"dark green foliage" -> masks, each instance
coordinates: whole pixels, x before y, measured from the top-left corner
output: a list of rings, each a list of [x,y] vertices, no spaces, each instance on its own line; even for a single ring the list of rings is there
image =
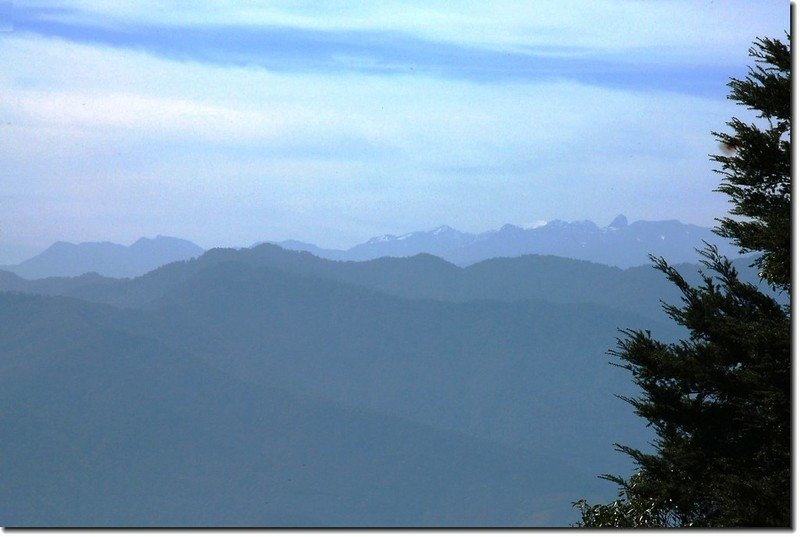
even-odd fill
[[[598,504],[592,505],[583,499],[573,503],[574,507],[581,511],[582,521],[578,526],[596,528],[670,528],[680,526],[670,505],[640,492],[642,481],[642,473],[637,473],[629,479],[625,480],[617,476],[604,475],[602,477],[619,485],[619,499],[607,504]]]
[[[725,178],[718,191],[729,195],[734,206],[730,215],[743,218],[722,218],[716,231],[721,235],[731,239],[745,252],[760,252],[757,264],[763,277],[781,289],[790,291],[791,231],[791,148],[790,127],[791,81],[790,77],[791,57],[788,45],[776,39],[760,39],[750,51],[757,63],[744,80],[732,80],[730,98],[757,112],[760,119],[765,120],[767,126],[748,124],[735,118],[727,124],[733,129],[733,133],[714,133],[730,154],[712,157],[723,166],[719,171]]]
[[[790,519],[790,319],[784,308],[749,284],[741,283],[730,263],[710,249],[707,264],[718,278],[705,277],[704,285],[694,288],[662,260],[656,264],[683,293],[683,307],[667,306],[668,313],[679,324],[690,329],[690,340],[668,345],[653,339],[647,331],[625,331],[617,350],[612,353],[622,361],[618,365],[630,371],[643,394],[636,398],[625,398],[656,432],[656,456],[621,445],[618,449],[632,457],[640,470],[632,480],[612,479],[621,485],[620,501],[607,505],[590,506],[579,502],[585,526],[659,526],[663,524],[682,526],[788,526]]]
[[[620,485],[618,501],[593,506],[583,499],[573,505],[581,511],[581,527],[787,527],[791,525],[791,325],[790,308],[741,280],[731,263],[710,246],[704,252],[706,272],[700,285],[692,286],[661,258],[652,261],[682,293],[681,306],[665,306],[665,311],[678,324],[689,329],[690,338],[669,345],[654,339],[648,331],[625,330],[614,352],[620,367],[630,371],[642,394],[635,398],[624,397],[655,431],[654,455],[619,444],[616,449],[630,456],[638,468],[633,477],[601,476]],[[735,135],[716,134],[733,152],[733,156],[716,157],[726,178],[719,190],[730,195],[735,206],[732,214],[749,220],[720,219],[720,234],[734,239],[743,251],[760,251],[756,264],[768,284],[788,292],[790,288],[790,243],[789,106],[790,100],[788,46],[776,40],[761,39],[751,53],[759,64],[745,81],[732,81],[732,98],[756,110],[771,124],[765,132],[735,119],[730,123]]]

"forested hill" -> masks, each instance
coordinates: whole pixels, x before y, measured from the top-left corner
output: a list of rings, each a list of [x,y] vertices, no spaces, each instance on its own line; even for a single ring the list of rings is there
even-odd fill
[[[563,526],[576,519],[569,502],[587,492],[610,499],[612,486],[595,478],[599,469],[612,473],[630,472],[629,463],[612,449],[614,441],[645,446],[650,434],[614,394],[633,394],[629,377],[607,363],[619,328],[646,328],[672,341],[682,334],[643,305],[660,292],[647,287],[658,275],[645,268],[625,270],[543,256],[492,260],[462,269],[429,255],[358,263],[334,262],[266,245],[244,250],[214,249],[193,260],[169,264],[138,278],[121,280],[92,275],[31,281],[3,273],[0,297],[0,397],[6,409],[0,416],[3,483],[0,487],[0,522],[4,525],[51,525],[482,526]]]
[[[120,280],[89,273],[75,278],[49,278],[30,281],[0,270],[0,290],[52,295],[62,295],[125,306],[142,306],[159,297],[170,288],[203,268],[228,261],[272,268],[298,275],[331,280],[366,287],[392,296],[461,302],[473,300],[539,300],[559,304],[582,303],[606,306],[660,319],[664,319],[660,300],[673,303],[681,298],[678,291],[656,270],[649,265],[624,269],[552,256],[531,255],[488,260],[463,268],[428,254],[420,254],[406,258],[384,258],[360,262],[345,262],[322,259],[306,252],[292,251],[270,244],[262,244],[249,249],[213,249],[196,259],[168,264],[143,276],[129,280]],[[743,278],[769,291],[759,278],[748,257],[733,261]],[[676,267],[692,283],[699,282],[700,265],[685,263]]]

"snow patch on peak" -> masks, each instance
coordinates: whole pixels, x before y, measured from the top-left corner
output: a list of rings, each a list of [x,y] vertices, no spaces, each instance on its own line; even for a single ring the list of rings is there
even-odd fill
[[[535,221],[530,223],[524,224],[521,226],[525,229],[534,229],[548,225],[548,221],[544,220],[537,220]]]
[[[393,235],[388,234],[384,235],[371,238],[371,239],[367,242],[371,244],[378,243],[387,242],[398,239],[397,238],[397,237]]]
[[[434,235],[438,235],[449,231],[455,231],[450,227],[446,225],[443,225],[431,231]]]

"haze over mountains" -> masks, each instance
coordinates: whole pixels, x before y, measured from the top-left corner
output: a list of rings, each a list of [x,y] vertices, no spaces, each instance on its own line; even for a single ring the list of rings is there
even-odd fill
[[[212,249],[193,259],[167,264],[140,277],[119,279],[92,274],[31,280],[0,271],[0,339],[1,398],[6,410],[0,417],[0,472],[0,521],[3,525],[446,526],[566,525],[576,519],[569,503],[582,495],[609,497],[613,488],[595,477],[599,472],[627,473],[628,460],[612,451],[614,441],[645,447],[649,433],[615,394],[631,394],[632,386],[624,372],[606,364],[619,328],[646,328],[669,340],[684,336],[659,311],[658,300],[677,301],[675,290],[651,267],[623,269],[556,257],[535,255],[487,260],[464,268],[427,254],[358,262],[337,262],[267,244],[248,249]],[[746,259],[738,261],[746,279],[758,280]],[[683,265],[680,270],[696,281],[698,265]]]
[[[587,303],[614,307],[656,319],[664,319],[660,300],[677,301],[680,297],[675,287],[665,280],[662,274],[649,266],[621,269],[594,263],[550,256],[528,255],[515,258],[495,258],[462,268],[429,254],[420,254],[406,258],[383,258],[362,262],[342,262],[319,258],[307,252],[287,250],[276,245],[266,243],[247,249],[215,248],[189,263],[171,263],[138,278],[121,280],[88,273],[75,277],[53,277],[29,280],[0,270],[0,291],[67,296],[126,307],[141,307],[162,295],[167,289],[206,267],[229,261],[270,268],[303,276],[365,287],[385,294],[402,298],[462,302],[477,300],[540,300],[557,304]],[[745,280],[753,283],[766,292],[771,292],[760,280],[749,258],[739,258],[733,262]],[[676,266],[688,281],[699,284],[700,265],[684,263]]]
[[[265,245],[253,250],[213,250],[193,261],[173,263],[132,281],[98,277],[107,302],[124,301],[137,307],[123,308],[64,297],[2,295],[2,384],[0,395],[9,410],[1,416],[4,483],[0,491],[0,521],[5,525],[248,525],[477,525],[562,524],[569,520],[571,496],[585,490],[602,491],[594,466],[623,469],[610,448],[611,436],[625,430],[643,441],[642,432],[610,393],[626,390],[623,376],[605,366],[603,352],[613,341],[615,326],[642,323],[638,316],[597,306],[550,305],[542,302],[408,300],[330,278],[312,277],[267,265],[281,261],[279,247]],[[571,386],[595,395],[577,397]],[[396,260],[409,265],[431,258]],[[90,297],[89,288],[68,292]],[[288,260],[309,255],[286,252]]]
[[[17,244],[14,243],[0,242],[0,265],[10,265],[19,263],[41,252],[41,249],[31,245]]]
[[[142,237],[128,247],[110,242],[87,242],[76,244],[61,241],[55,243],[41,253],[16,265],[0,266],[1,269],[13,272],[25,278],[42,278],[56,276],[77,276],[85,273],[92,272],[111,277],[131,277],[140,275],[170,262],[187,259],[202,254],[204,250],[190,241],[160,235],[152,239]]]
[[[564,518],[564,501],[583,480],[573,468],[542,455],[380,413],[311,396],[303,385],[246,381],[211,363],[209,358],[176,345],[167,331],[143,332],[143,325],[160,322],[164,311],[125,311],[68,299],[2,295],[0,301],[0,339],[4,344],[0,397],[4,411],[0,419],[0,466],[4,477],[0,485],[0,524],[8,526],[340,526],[549,524]],[[269,343],[262,350],[260,370],[267,372],[282,353]],[[268,339],[287,325],[278,325],[263,335]]]
[[[614,394],[631,394],[631,380],[606,362],[620,328],[646,328],[669,341],[684,336],[664,315],[659,301],[678,302],[678,291],[647,263],[647,252],[683,261],[697,259],[693,248],[712,238],[708,230],[671,221],[628,223],[622,215],[602,230],[590,222],[551,222],[531,230],[508,226],[475,236],[442,226],[433,231],[375,238],[342,252],[294,242],[204,250],[189,241],[161,236],[125,246],[108,243],[57,243],[33,258],[0,271],[0,398],[8,410],[0,417],[0,469],[7,478],[0,487],[0,521],[3,525],[308,526],[560,526],[575,520],[570,502],[582,495],[608,496],[614,488],[595,478],[599,472],[627,473],[629,463],[612,450],[614,441],[645,447],[650,434]],[[744,278],[763,288],[748,258],[734,261]],[[676,265],[691,282],[699,282],[699,264]]]
[[[555,220],[534,228],[523,228],[508,224],[497,230],[476,234],[464,233],[444,225],[433,230],[375,237],[346,250],[327,249],[294,240],[272,242],[290,250],[306,251],[322,258],[347,261],[361,261],[387,257],[407,257],[422,253],[434,255],[460,266],[466,266],[495,257],[515,257],[531,254],[551,255],[625,268],[649,264],[649,254],[662,256],[672,263],[698,262],[699,257],[694,248],[702,247],[704,241],[718,246],[721,252],[732,258],[738,257],[738,250],[706,228],[682,223],[675,220],[655,222],[639,221],[629,224],[623,215],[619,215],[608,227],[601,228],[589,221],[566,222]],[[16,265],[0,266],[0,270],[10,271],[25,278],[76,276],[91,272],[110,277],[136,277],[167,263],[193,258],[205,251],[191,241],[158,235],[155,239],[142,238],[129,246],[105,242],[89,242],[77,244],[58,241],[41,253]]]
[[[275,242],[285,248],[306,251],[327,259],[359,261],[388,256],[401,257],[424,253],[435,255],[461,266],[466,266],[480,261],[497,257],[513,257],[529,254],[543,254],[583,260],[624,268],[648,264],[650,254],[661,256],[673,263],[696,262],[699,257],[694,248],[702,247],[703,241],[717,245],[722,253],[736,258],[738,250],[709,229],[673,220],[661,221],[636,221],[629,224],[625,215],[618,215],[608,226],[601,228],[589,220],[569,222],[554,220],[535,228],[524,228],[508,224],[497,230],[476,234],[465,233],[443,225],[431,231],[379,236],[346,250],[326,249],[297,241]]]

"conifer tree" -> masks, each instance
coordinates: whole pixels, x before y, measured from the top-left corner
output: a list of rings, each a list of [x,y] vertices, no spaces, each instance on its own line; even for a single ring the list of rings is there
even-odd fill
[[[670,318],[688,329],[688,339],[668,344],[653,339],[648,331],[625,330],[612,353],[641,389],[640,397],[626,399],[655,431],[654,454],[618,444],[616,449],[632,457],[637,469],[633,477],[600,476],[619,484],[619,499],[611,503],[592,505],[584,500],[577,501],[582,527],[787,527],[791,525],[791,329],[789,295],[791,287],[790,58],[789,45],[774,39],[759,39],[750,52],[756,63],[744,80],[731,80],[729,97],[757,112],[765,127],[732,119],[730,134],[714,133],[729,154],[711,157],[720,164],[724,180],[718,191],[728,194],[734,206],[729,217],[720,219],[717,233],[734,241],[744,253],[758,252],[755,263],[762,278],[783,293],[783,304],[740,281],[732,264],[711,247],[705,248],[703,284],[693,288],[661,258],[652,261],[682,292],[682,305],[664,307]]]
[[[791,55],[787,45],[777,39],[760,39],[750,51],[750,55],[755,58],[756,64],[744,80],[732,80],[730,98],[757,112],[759,119],[767,121],[767,128],[745,123],[735,118],[727,124],[734,133],[714,133],[729,154],[713,156],[713,160],[720,163],[724,181],[718,190],[728,195],[734,205],[730,215],[741,218],[726,217],[719,220],[720,224],[715,231],[722,236],[731,239],[742,248],[742,253],[759,252],[758,264],[763,278],[778,287],[790,293],[791,229],[791,81],[790,77]]]

